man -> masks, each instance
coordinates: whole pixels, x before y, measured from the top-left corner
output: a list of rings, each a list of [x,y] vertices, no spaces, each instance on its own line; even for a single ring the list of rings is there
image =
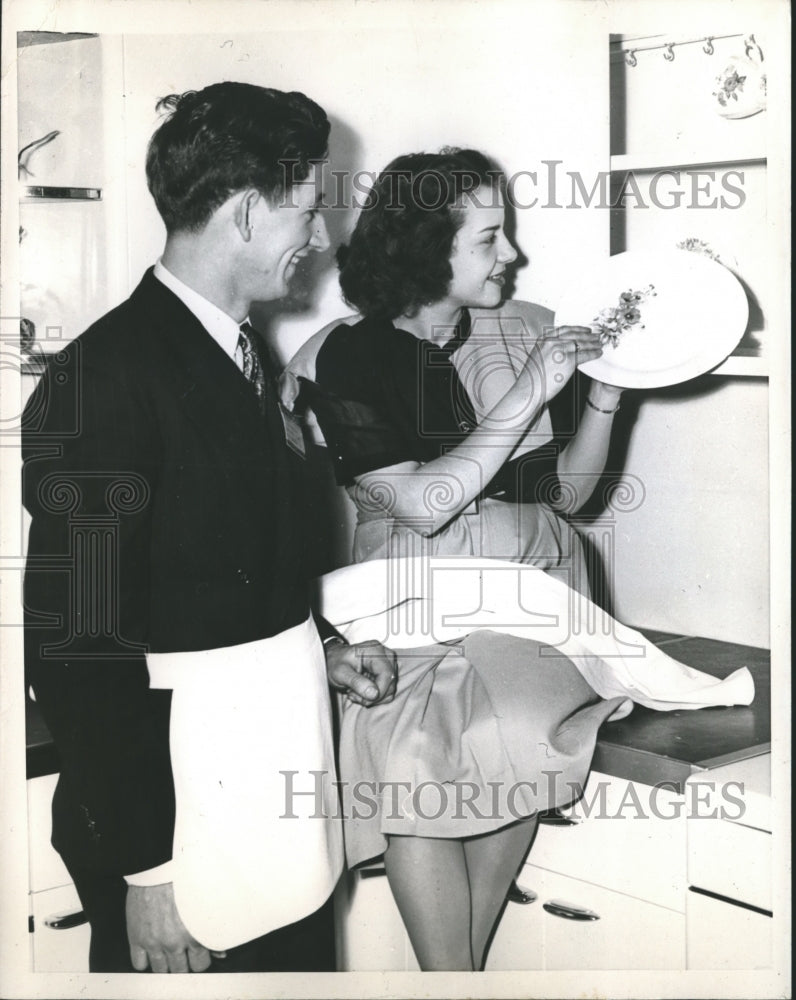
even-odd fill
[[[304,95],[226,82],[160,102],[169,113],[149,143],[147,182],[168,231],[164,253],[128,300],[99,320],[54,360],[26,411],[23,498],[32,518],[25,586],[27,675],[60,753],[62,767],[53,807],[53,841],[71,873],[92,928],[91,971],[255,971],[334,968],[328,899],[342,866],[341,832],[334,818],[334,766],[322,645],[309,610],[302,550],[301,434],[279,407],[273,371],[247,319],[252,302],[283,297],[301,258],[330,244],[318,206],[317,164],[325,155],[330,125],[322,109]],[[381,646],[349,647],[321,622],[329,681],[364,705],[390,698],[394,691],[394,660]],[[311,769],[327,777],[323,807],[285,808],[286,771],[294,788]]]

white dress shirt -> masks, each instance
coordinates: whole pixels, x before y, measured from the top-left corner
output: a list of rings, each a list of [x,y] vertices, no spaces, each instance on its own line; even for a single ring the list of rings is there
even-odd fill
[[[209,301],[174,275],[158,260],[154,267],[154,276],[177,296],[196,317],[205,329],[231,359],[235,360],[241,324],[217,306]]]

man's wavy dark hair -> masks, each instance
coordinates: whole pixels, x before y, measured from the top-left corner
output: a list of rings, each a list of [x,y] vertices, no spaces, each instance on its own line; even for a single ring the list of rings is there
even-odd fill
[[[330,124],[322,108],[302,93],[281,91],[243,83],[223,82],[195,91],[170,95],[159,100],[157,110],[170,112],[149,141],[146,163],[147,183],[168,232],[201,230],[216,209],[236,192],[250,188],[257,189],[275,205],[296,182],[306,179],[313,163],[326,157]]]
[[[450,261],[455,235],[462,224],[461,199],[465,193],[478,191],[477,197],[488,204],[502,185],[503,173],[482,153],[469,149],[445,148],[438,154],[416,153],[398,157],[389,164],[376,180],[361,211],[349,244],[339,248],[340,284],[346,301],[364,315],[392,319],[402,315],[412,316],[419,308],[444,298],[452,278]]]

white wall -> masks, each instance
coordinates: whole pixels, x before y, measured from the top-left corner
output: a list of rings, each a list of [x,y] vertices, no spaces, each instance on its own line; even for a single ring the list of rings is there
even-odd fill
[[[768,384],[762,379],[721,379],[708,376],[697,383],[698,391],[669,390],[638,402],[638,415],[631,432],[624,470],[635,478],[629,481],[640,502],[623,511],[621,500],[612,516],[602,516],[590,532],[597,539],[606,564],[612,568],[616,617],[625,622],[683,634],[695,634],[762,647],[769,645]]]
[[[163,229],[144,185],[143,149],[157,122],[153,107],[159,97],[227,78],[305,92],[324,106],[332,121],[331,164],[334,169],[379,171],[398,153],[469,144],[492,154],[509,172],[535,169],[540,159],[564,159],[562,168],[592,172],[604,165],[608,151],[606,42],[596,23],[591,28],[581,8],[550,23],[549,9],[513,4],[455,4],[436,2],[391,8],[389,4],[340,6],[340,17],[318,20],[313,3],[293,5],[301,31],[280,21],[269,24],[270,4],[262,4],[261,32],[175,36],[127,35],[124,39],[127,186],[131,283],[155,258],[162,247]],[[564,274],[573,246],[587,253],[607,253],[607,219],[586,211],[560,211],[537,208],[518,213],[517,242],[531,264],[518,272],[517,295],[549,302]],[[338,295],[332,252],[311,264],[315,271],[293,291],[292,314],[273,325],[278,350],[286,357],[325,322],[347,312]],[[334,242],[342,242],[354,221],[351,212],[329,211],[327,217]],[[554,85],[563,73],[570,77],[565,89]],[[587,97],[573,102],[574,90]]]

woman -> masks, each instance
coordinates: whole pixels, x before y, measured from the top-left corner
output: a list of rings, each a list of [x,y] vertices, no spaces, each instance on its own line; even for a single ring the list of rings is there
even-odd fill
[[[603,470],[621,389],[593,382],[578,425],[551,413],[550,405],[581,363],[601,356],[599,336],[586,327],[553,328],[552,313],[531,303],[501,302],[508,268],[518,255],[506,236],[502,176],[482,154],[467,149],[398,157],[378,178],[348,246],[338,254],[342,292],[361,315],[329,326],[303,348],[288,368],[304,382],[338,472],[357,509],[354,561],[419,554],[484,556],[533,563],[585,593],[588,586],[579,539],[557,510],[576,510],[587,500]],[[341,765],[343,777],[452,787],[502,785],[555,770],[563,785],[585,781],[598,727],[622,700],[600,702],[568,659],[546,657],[536,643],[480,632],[454,645],[437,645],[401,658],[396,702],[369,710],[346,705],[342,726]],[[506,800],[486,818],[457,813],[452,794],[431,822],[406,809],[380,801],[376,816],[350,817],[345,830],[351,866],[383,852],[389,881],[422,970],[482,969],[489,939],[514,874],[530,846],[538,811],[565,803],[556,791],[538,789],[510,809]]]
[[[585,326],[554,329],[552,313],[537,305],[513,301],[500,306],[508,267],[517,257],[503,230],[504,210],[500,176],[485,157],[470,150],[436,155],[411,155],[395,160],[376,182],[368,207],[362,211],[349,248],[341,248],[341,286],[347,299],[365,318],[357,323],[334,324],[308,344],[291,367],[299,370],[302,357],[317,352],[312,403],[336,461],[338,477],[348,488],[359,515],[353,552],[355,561],[421,548],[434,554],[470,554],[526,560],[563,576],[579,590],[587,586],[579,539],[555,510],[576,511],[588,499],[603,469],[621,389],[592,381],[575,434],[570,395],[558,411],[549,407],[579,365],[602,354],[598,336]],[[338,399],[350,404],[342,412]]]

